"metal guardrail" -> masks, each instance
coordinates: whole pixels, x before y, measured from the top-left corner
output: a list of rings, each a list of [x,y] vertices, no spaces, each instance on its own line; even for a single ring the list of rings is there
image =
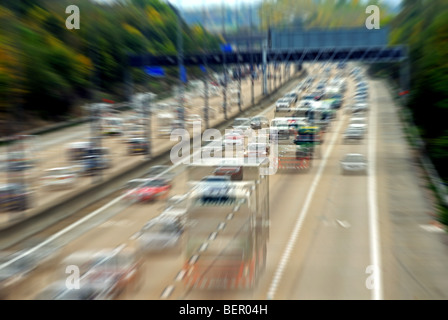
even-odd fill
[[[8,143],[15,140],[14,136],[19,135],[39,135],[50,132],[58,130],[63,129],[70,126],[85,123],[90,121],[92,117],[80,117],[78,118],[49,125],[43,127],[22,132],[16,134],[16,135],[12,136],[0,137],[0,143]],[[124,102],[115,104],[115,109],[120,110],[125,109],[129,107],[129,102]]]

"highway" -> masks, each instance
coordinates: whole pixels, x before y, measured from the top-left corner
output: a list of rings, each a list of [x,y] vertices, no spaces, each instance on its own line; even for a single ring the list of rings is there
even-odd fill
[[[253,290],[206,290],[188,288],[183,284],[181,271],[184,263],[190,259],[183,251],[146,255],[135,286],[128,287],[116,299],[180,299],[197,300],[216,299],[231,300],[254,299],[308,300],[313,299],[336,300],[400,299],[415,300],[448,298],[448,278],[446,248],[448,241],[446,233],[431,225],[435,208],[403,133],[396,106],[385,83],[381,80],[368,79],[370,93],[369,97],[368,128],[367,137],[358,144],[344,144],[342,136],[350,117],[342,107],[325,136],[321,158],[314,160],[312,169],[308,173],[287,174],[277,173],[269,178],[270,221],[266,268]],[[63,259],[72,253],[83,250],[98,250],[118,247],[124,244],[132,247],[140,229],[150,219],[160,214],[164,207],[164,200],[144,204],[113,200],[98,214],[54,240],[64,245],[50,261],[44,262],[7,292],[5,299],[34,299],[41,290],[52,282],[65,277]],[[346,153],[362,153],[368,158],[368,173],[364,175],[341,175],[340,161]],[[185,171],[178,170],[170,195],[186,193],[187,176]],[[344,106],[351,105],[355,84],[349,79]],[[230,220],[224,230],[217,229],[217,239],[231,233],[232,225],[239,222]],[[40,232],[37,236],[45,239],[64,229],[55,227]],[[272,105],[263,112],[270,119],[275,116]],[[319,69],[310,65],[308,73],[318,75]],[[214,216],[215,222],[227,220],[226,216]],[[112,198],[117,199],[120,194],[116,193]]]

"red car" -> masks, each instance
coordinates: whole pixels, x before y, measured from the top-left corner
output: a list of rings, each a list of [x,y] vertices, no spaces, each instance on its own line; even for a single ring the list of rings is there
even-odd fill
[[[134,188],[129,195],[132,198],[136,198],[141,202],[145,201],[149,201],[153,200],[167,197],[170,190],[171,190],[172,186],[168,180],[160,178],[154,178],[152,179],[145,179],[146,181]]]

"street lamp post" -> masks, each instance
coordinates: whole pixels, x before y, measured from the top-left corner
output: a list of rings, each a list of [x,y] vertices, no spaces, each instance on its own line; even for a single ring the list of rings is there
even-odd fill
[[[90,159],[93,163],[93,170],[92,183],[99,183],[102,179],[102,161],[104,156],[101,151],[101,124],[100,122],[103,105],[99,103],[94,103],[90,105],[91,127],[91,135],[90,139],[91,141],[89,150],[92,150],[92,148],[98,152],[100,152],[99,154],[95,153],[95,154],[90,153],[90,155],[95,157]],[[97,170],[95,166],[100,166]]]
[[[253,107],[254,103],[254,80],[255,72],[253,62],[252,42],[252,27],[253,29],[252,22],[252,4],[249,5],[250,12],[249,15],[249,46],[250,56],[250,60],[251,78],[250,76],[251,82],[251,104]]]
[[[183,48],[183,38],[181,26],[180,7],[181,1],[179,0],[177,2],[178,6],[177,11],[177,42],[178,46],[177,51],[178,62],[179,74],[179,86],[178,99],[179,103],[178,112],[178,119],[180,123],[181,128],[185,128],[185,121],[184,98],[184,87],[183,78],[185,75],[184,63]]]
[[[205,4],[205,0],[204,1],[202,15],[203,15],[204,35],[203,40],[204,38],[203,47],[203,53],[202,57],[204,66],[204,75],[203,79],[204,91],[204,111],[203,109],[204,116],[205,128],[208,129],[209,127],[209,101],[208,74],[206,56],[207,47],[207,43],[205,34],[206,30],[205,31],[206,23]]]
[[[144,121],[146,122],[144,127],[145,129],[145,137],[147,141],[147,147],[148,149],[146,155],[146,159],[149,159],[148,160],[152,158],[152,134],[151,136],[152,130],[152,102],[154,98],[155,100],[156,95],[152,93],[147,93],[144,97],[143,103],[142,103],[144,115]]]

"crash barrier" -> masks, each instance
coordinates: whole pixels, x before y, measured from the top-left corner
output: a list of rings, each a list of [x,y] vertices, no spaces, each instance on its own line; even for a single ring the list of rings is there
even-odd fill
[[[88,122],[91,120],[91,117],[80,117],[71,120],[60,122],[54,124],[48,125],[35,129],[25,131],[17,133],[16,135],[40,135],[63,129]],[[120,103],[113,105],[116,109],[121,111],[125,110],[129,108],[129,103],[125,102],[124,103]],[[15,140],[14,136],[0,137],[0,144],[8,143]]]

